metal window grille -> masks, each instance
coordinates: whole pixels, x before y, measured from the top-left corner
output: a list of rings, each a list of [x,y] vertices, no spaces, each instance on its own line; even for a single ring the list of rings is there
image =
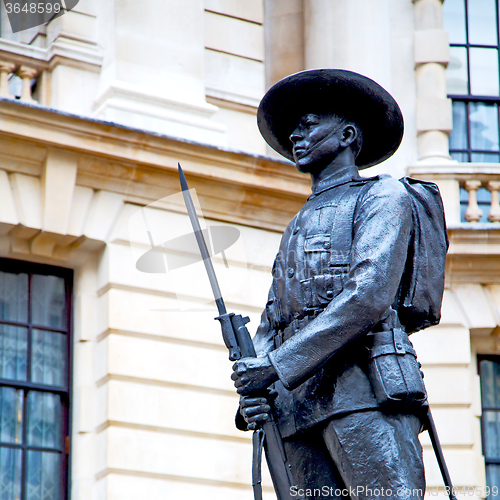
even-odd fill
[[[5,259],[0,259],[0,495],[3,500],[65,500],[69,498],[68,485],[70,420],[71,368],[71,304],[72,270]]]

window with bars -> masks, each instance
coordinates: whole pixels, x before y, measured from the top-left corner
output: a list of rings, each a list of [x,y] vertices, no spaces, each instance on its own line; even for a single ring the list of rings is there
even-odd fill
[[[0,500],[64,500],[68,498],[67,492],[70,396],[70,324],[72,271],[11,260],[0,259]]]
[[[450,60],[447,70],[447,91],[453,102],[453,130],[450,136],[450,153],[453,158],[461,162],[500,162],[499,120],[500,86],[499,59],[500,55],[499,22],[499,0],[446,0],[443,5],[443,21],[445,30],[449,32],[450,48]]]
[[[478,362],[481,385],[482,415],[481,419],[482,435],[483,453],[485,457],[487,485],[491,488],[489,498],[493,498],[497,495],[492,494],[491,491],[495,486],[497,494],[500,488],[500,356],[482,356],[478,358]]]

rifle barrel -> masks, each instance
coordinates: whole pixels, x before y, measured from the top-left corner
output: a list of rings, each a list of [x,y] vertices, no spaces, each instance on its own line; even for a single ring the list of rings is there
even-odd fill
[[[181,186],[184,199],[188,214],[200,251],[207,273],[215,300],[220,316],[227,313],[227,311],[222,296],[209,251],[204,238],[199,222],[195,207],[192,200],[187,182],[180,163],[178,163],[178,169]]]

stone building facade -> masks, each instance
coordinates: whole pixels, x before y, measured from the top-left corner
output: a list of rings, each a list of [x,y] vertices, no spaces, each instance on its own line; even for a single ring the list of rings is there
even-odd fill
[[[493,8],[498,20],[498,1],[432,0],[153,0],[80,0],[73,10],[43,26],[13,34],[2,3],[0,56],[0,270],[5,285],[0,284],[0,484],[9,499],[133,500],[173,498],[250,499],[251,439],[234,428],[233,417],[238,400],[229,377],[231,370],[200,263],[166,270],[179,249],[167,245],[167,266],[143,270],[137,261],[153,248],[189,233],[189,223],[178,194],[177,162],[181,162],[191,188],[195,189],[206,225],[237,228],[241,238],[214,259],[229,309],[249,316],[254,329],[266,300],[272,262],[283,230],[310,193],[309,180],[268,149],[258,132],[255,117],[259,100],[269,86],[288,74],[308,68],[333,67],[354,70],[375,79],[397,99],[405,118],[405,135],[399,151],[386,162],[366,171],[435,180],[444,198],[450,241],[442,324],[414,335],[440,437],[456,487],[470,496],[485,498],[485,485],[500,487],[500,204],[500,158],[498,154],[498,85],[474,92],[473,82],[498,77],[498,21],[485,29],[496,30],[492,41],[471,40],[473,23],[486,22],[473,10]],[[446,496],[427,434],[422,434],[429,496]],[[496,74],[488,56],[473,64],[478,50],[497,51]],[[268,475],[264,487],[265,499],[275,498]],[[457,26],[467,21],[466,40],[461,42]],[[474,137],[483,134],[491,142],[474,147]],[[464,127],[462,143],[455,123]],[[482,102],[487,111],[475,111]]]

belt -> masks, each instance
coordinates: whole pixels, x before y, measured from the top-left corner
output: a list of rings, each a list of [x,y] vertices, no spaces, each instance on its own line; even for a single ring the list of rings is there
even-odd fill
[[[316,318],[323,310],[321,309],[313,312],[313,314],[305,316],[304,318],[297,318],[292,321],[289,325],[282,330],[275,331],[274,336],[274,342],[275,348],[280,347],[284,342],[290,338]]]
[[[367,335],[369,340],[368,342],[370,346],[370,359],[384,355],[393,354],[397,354],[401,355],[408,354],[412,354],[416,359],[416,353],[411,342],[408,338],[407,334],[399,328],[395,328],[387,331],[371,332]]]

